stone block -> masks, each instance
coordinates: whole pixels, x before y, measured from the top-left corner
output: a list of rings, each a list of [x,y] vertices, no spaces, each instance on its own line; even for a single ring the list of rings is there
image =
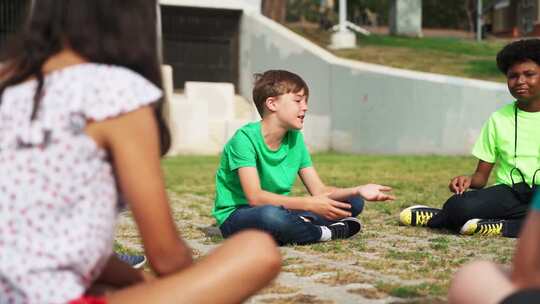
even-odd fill
[[[339,50],[338,49],[356,48],[356,34],[348,30],[345,31],[340,31],[336,32],[331,35],[331,43],[328,48]]]
[[[171,130],[172,146],[169,154],[175,154],[198,150],[197,147],[204,147],[208,144],[209,138],[209,130],[208,107],[207,103],[203,102],[195,103],[188,102],[184,95],[174,94],[169,105],[169,111],[170,121],[169,125]]]
[[[189,81],[185,83],[185,92],[188,103],[206,103],[208,108],[208,116],[209,120],[229,120],[234,118],[235,111],[234,106],[235,101],[234,86],[232,83],[200,82]]]
[[[389,23],[390,34],[395,35],[418,37],[422,36],[422,0],[392,0],[391,5]]]

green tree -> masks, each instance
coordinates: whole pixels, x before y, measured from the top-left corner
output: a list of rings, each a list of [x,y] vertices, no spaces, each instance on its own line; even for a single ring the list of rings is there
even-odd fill
[[[388,24],[388,20],[390,5],[390,0],[348,0],[347,5],[348,15],[349,19],[357,23],[366,23],[366,9],[372,12],[377,14],[379,24]]]
[[[321,13],[319,9],[320,7],[320,0],[289,0],[287,4],[287,11],[286,20],[289,22],[307,21],[317,23],[315,22],[319,22]]]
[[[451,1],[433,0],[422,0],[422,23],[423,27],[440,28],[445,28],[462,29],[472,31],[474,30],[476,17],[477,0],[455,0]],[[482,5],[484,9],[496,0],[482,0]]]
[[[262,0],[262,13],[269,18],[281,23],[285,21],[287,2],[286,0]]]

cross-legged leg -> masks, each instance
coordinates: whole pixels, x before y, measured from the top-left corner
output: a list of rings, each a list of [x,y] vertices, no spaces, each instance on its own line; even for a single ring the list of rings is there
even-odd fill
[[[281,261],[280,253],[271,237],[264,233],[256,231],[248,231],[237,234],[226,241],[221,246],[192,266],[175,274],[163,278],[159,278],[149,283],[144,283],[115,292],[106,297],[108,304],[128,304],[151,303],[169,304],[176,303],[206,303],[210,304],[219,303],[240,303],[268,284],[279,272]]]
[[[317,242],[321,239],[321,228],[313,223],[304,221],[298,214],[282,207],[269,205],[254,207],[243,207],[238,209],[230,215],[220,227],[220,229],[224,237],[228,237],[240,231],[247,229],[256,229],[264,231],[272,235],[277,242],[281,245],[290,244],[307,244]]]
[[[514,237],[518,234],[528,209],[528,204],[520,201],[509,186],[505,185],[498,185],[473,191],[468,191],[460,195],[454,195],[448,199],[444,205],[442,210],[437,214],[428,222],[427,226],[433,228],[445,228],[457,231],[469,220],[474,218],[485,219],[500,219],[509,220],[503,232],[503,236]]]

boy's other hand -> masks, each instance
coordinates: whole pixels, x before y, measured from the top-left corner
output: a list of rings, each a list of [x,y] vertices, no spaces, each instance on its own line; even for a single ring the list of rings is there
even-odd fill
[[[351,212],[346,210],[351,208],[350,204],[344,203],[337,201],[331,199],[327,197],[327,193],[322,195],[320,195],[309,197],[309,211],[316,213],[329,220],[336,220],[351,216]]]
[[[358,191],[358,195],[359,195],[368,201],[379,201],[394,200],[396,196],[386,193],[392,190],[391,187],[375,184],[368,184],[357,187]]]
[[[472,180],[470,176],[458,176],[451,179],[449,186],[450,191],[456,194],[462,194],[470,187],[471,183]]]

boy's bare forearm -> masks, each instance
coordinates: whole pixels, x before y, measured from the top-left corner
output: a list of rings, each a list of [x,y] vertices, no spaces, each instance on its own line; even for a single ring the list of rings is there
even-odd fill
[[[474,173],[470,176],[471,178],[471,183],[470,188],[479,189],[483,188],[486,185],[493,167],[495,165],[492,163],[487,162],[480,160],[479,159],[477,167]]]
[[[335,220],[349,216],[352,214],[346,209],[350,209],[350,205],[348,204],[330,199],[327,195],[321,195],[301,197],[292,197],[271,193],[263,190],[250,198],[250,206],[271,205],[282,206],[288,209],[309,211],[331,220]]]
[[[256,197],[249,202],[251,206],[272,205],[278,206],[282,206],[288,209],[297,210],[304,210],[309,211],[309,205],[308,201],[306,197],[297,197],[291,196],[281,195],[266,191],[262,190],[256,195]]]
[[[358,190],[356,187],[348,188],[342,188],[328,187],[332,189],[329,192],[328,198],[338,201],[345,201],[354,196],[358,195]]]
[[[484,187],[487,183],[487,177],[484,176],[484,175],[477,172],[475,172],[475,173],[471,175],[471,183],[470,188],[476,189],[480,189]]]

